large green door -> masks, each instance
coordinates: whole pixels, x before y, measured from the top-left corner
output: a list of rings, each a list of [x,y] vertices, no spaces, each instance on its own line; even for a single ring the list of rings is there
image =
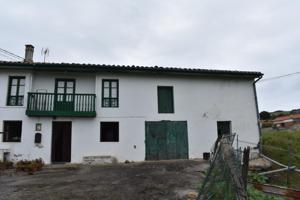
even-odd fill
[[[186,121],[182,121],[180,122],[176,122],[174,126],[173,127],[173,131],[176,132],[176,158],[179,159],[188,159],[188,138],[187,127],[187,123]]]
[[[146,160],[152,160],[167,159],[166,142],[166,126],[164,123],[158,122],[146,122]]]
[[[157,122],[146,122],[145,127],[146,125],[146,160],[156,160],[177,159],[188,159],[188,144],[187,125],[187,121],[159,121]]]

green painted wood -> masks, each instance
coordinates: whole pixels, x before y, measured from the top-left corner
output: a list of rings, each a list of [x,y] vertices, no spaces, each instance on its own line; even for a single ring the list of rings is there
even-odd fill
[[[9,76],[8,90],[7,97],[7,106],[21,106],[23,105],[24,95],[25,79],[25,77],[23,76]],[[12,89],[15,88],[14,90]],[[22,88],[24,89],[21,89]]]
[[[26,115],[31,116],[72,116],[81,117],[79,116],[86,117],[96,117],[95,102],[96,94],[65,94],[68,96],[64,97],[59,97],[57,96],[62,94],[53,93],[28,93],[28,101],[27,106]],[[72,103],[67,101],[58,105],[56,103],[58,98],[64,98],[71,101]]]
[[[177,159],[188,159],[188,151],[189,153],[188,146],[188,133],[187,122],[185,121],[181,121],[179,122],[175,122],[175,126],[173,127],[176,132],[176,142],[177,140],[176,146],[177,144],[176,149],[177,149],[176,156]]]
[[[158,113],[174,113],[174,108],[173,91],[173,87],[165,86],[158,86]]]
[[[102,82],[102,107],[119,107],[119,80],[117,79],[103,79]],[[113,92],[114,91],[116,92]]]
[[[166,138],[166,125],[160,122],[146,122],[146,160],[157,160],[165,158],[166,160],[166,148],[165,144]]]
[[[145,121],[146,135],[146,160],[155,160],[178,159],[188,159],[188,144],[187,121],[167,121],[149,122]]]
[[[172,122],[166,121],[168,122],[165,122],[167,127],[166,131],[167,137],[166,146],[167,144],[167,151],[168,159],[178,159],[177,154],[178,149],[177,148],[177,136],[178,132],[176,128],[177,128],[177,126],[178,122]]]
[[[54,104],[54,109],[58,111],[62,111],[69,112],[74,111],[74,95],[72,94],[75,94],[75,80],[73,79],[56,79],[55,84],[55,90],[56,96]]]

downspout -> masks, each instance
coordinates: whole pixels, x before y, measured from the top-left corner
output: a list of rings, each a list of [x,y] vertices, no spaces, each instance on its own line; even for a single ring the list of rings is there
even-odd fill
[[[262,79],[263,75],[263,74],[259,76],[258,79],[257,79],[253,82],[253,86],[254,94],[255,102],[257,117],[257,124],[259,132],[259,153],[262,153],[262,134],[260,124],[260,118],[258,104],[257,96],[256,87],[256,83],[260,80]]]

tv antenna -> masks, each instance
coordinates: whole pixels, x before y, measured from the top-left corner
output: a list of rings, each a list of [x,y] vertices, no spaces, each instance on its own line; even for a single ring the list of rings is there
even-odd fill
[[[49,48],[43,48],[42,47],[41,54],[43,57],[44,64],[46,61],[46,57],[50,56],[49,55],[49,51],[50,52]]]

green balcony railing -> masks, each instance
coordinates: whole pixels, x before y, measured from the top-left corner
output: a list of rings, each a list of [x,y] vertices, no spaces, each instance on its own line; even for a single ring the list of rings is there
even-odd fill
[[[69,94],[47,93],[37,93],[29,92],[28,95],[26,115],[31,116],[68,116],[73,117],[71,116],[84,117],[95,117],[96,115],[95,106],[95,102],[96,94]]]

